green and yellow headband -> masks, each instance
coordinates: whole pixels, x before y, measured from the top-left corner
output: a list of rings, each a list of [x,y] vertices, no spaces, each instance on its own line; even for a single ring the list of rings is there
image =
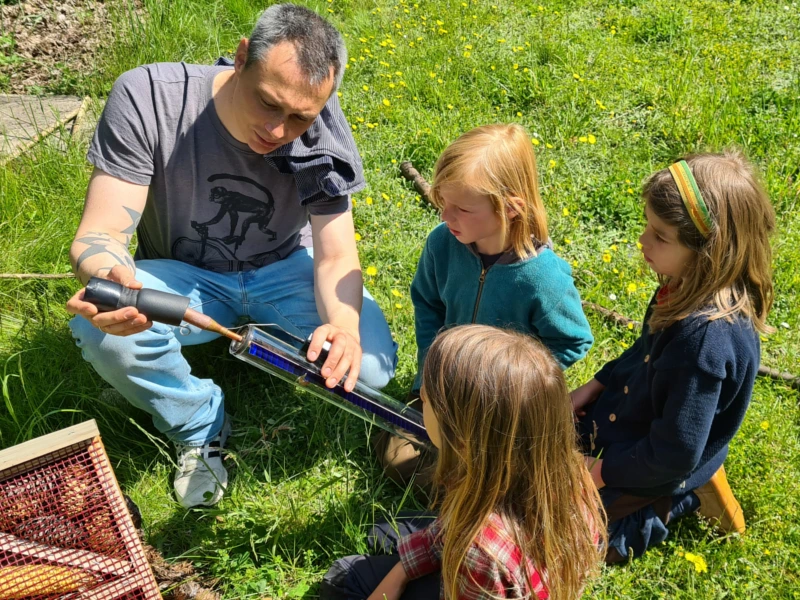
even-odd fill
[[[683,159],[669,166],[669,170],[677,186],[685,206],[693,222],[700,233],[707,239],[710,235],[713,228],[713,221],[690,169],[688,165]]]

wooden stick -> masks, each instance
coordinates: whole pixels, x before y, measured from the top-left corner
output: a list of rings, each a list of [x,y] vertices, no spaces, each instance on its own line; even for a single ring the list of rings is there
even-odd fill
[[[120,598],[127,597],[128,593],[140,588],[145,592],[147,600],[161,600],[161,594],[154,590],[144,578],[139,574],[135,574],[120,580],[120,579],[113,580],[104,584],[81,593],[79,597],[82,600],[103,600],[111,598]]]
[[[58,121],[49,127],[42,130],[33,138],[27,142],[18,146],[13,152],[6,156],[0,157],[0,167],[4,166],[8,163],[14,160],[48,136],[56,131],[61,127],[73,120],[80,112],[81,106],[65,115]]]
[[[400,164],[400,169],[402,176],[412,182],[415,188],[426,201],[432,205],[430,194],[430,186],[427,182],[414,167],[410,161],[406,161]],[[637,328],[641,327],[641,323],[612,310],[591,302],[583,301],[582,305],[592,311],[597,313],[618,325],[626,327],[631,323]],[[787,372],[783,372],[763,366],[759,366],[758,375],[786,383],[792,388],[800,390],[800,377]]]
[[[66,279],[75,277],[74,273],[51,274],[29,273],[0,273],[0,279],[15,279],[19,280],[40,279]]]
[[[91,100],[89,96],[85,96],[83,99],[73,122],[71,133],[72,136],[75,137],[81,133],[80,131],[83,125],[83,122],[90,104]]]
[[[615,311],[606,308],[600,305],[586,301],[582,301],[582,305],[586,308],[588,308],[594,312],[596,312],[609,320],[614,321],[615,324],[627,327],[631,324],[637,328],[641,327],[641,323],[631,319]]]
[[[416,190],[429,205],[433,206],[430,194],[431,187],[428,183],[414,167],[410,161],[406,161],[400,164],[400,170],[402,175],[407,179],[412,182]]]
[[[52,562],[64,566],[74,567],[107,575],[121,576],[131,572],[132,563],[114,558],[104,556],[87,550],[71,549],[64,549],[42,544],[19,538],[13,535],[0,532],[0,550],[6,552]]]

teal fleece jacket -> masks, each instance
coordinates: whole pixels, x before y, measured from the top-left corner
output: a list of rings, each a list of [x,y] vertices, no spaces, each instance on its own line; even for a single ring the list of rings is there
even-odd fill
[[[550,249],[545,247],[538,255],[508,263],[505,256],[484,272],[480,258],[474,249],[460,243],[442,223],[431,232],[425,244],[411,288],[411,296],[414,307],[416,336],[418,351],[418,372],[413,389],[420,388],[422,366],[428,350],[440,329],[457,325],[475,323],[513,329],[534,335],[546,345],[563,368],[568,367],[586,355],[594,341],[572,278],[570,266]]]

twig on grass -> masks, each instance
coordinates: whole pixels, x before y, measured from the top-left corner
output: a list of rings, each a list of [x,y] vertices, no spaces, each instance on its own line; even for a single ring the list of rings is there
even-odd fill
[[[427,182],[414,167],[410,161],[406,161],[400,164],[400,171],[404,178],[412,182],[416,190],[429,204],[433,205],[430,195],[431,186]],[[637,328],[641,328],[641,323],[600,305],[586,301],[582,301],[583,306],[619,326],[628,327],[632,325]],[[763,366],[759,366],[758,375],[786,383],[794,389],[800,390],[800,377],[787,372],[783,372]]]
[[[0,156],[0,168],[21,156],[25,152],[33,147],[38,143],[77,117],[81,111],[83,104],[80,107],[62,116],[57,122],[46,128],[38,132],[34,137],[18,146],[10,153],[4,156]]]
[[[16,279],[20,280],[31,279],[66,279],[75,277],[74,273],[51,274],[29,273],[0,273],[0,279]]]

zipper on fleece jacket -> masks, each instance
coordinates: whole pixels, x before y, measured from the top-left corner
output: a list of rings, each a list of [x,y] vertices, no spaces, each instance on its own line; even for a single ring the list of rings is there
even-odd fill
[[[474,324],[476,320],[478,310],[486,275],[487,272],[490,267],[488,268],[482,268],[481,274],[479,278],[479,286],[478,291],[471,322]]]

